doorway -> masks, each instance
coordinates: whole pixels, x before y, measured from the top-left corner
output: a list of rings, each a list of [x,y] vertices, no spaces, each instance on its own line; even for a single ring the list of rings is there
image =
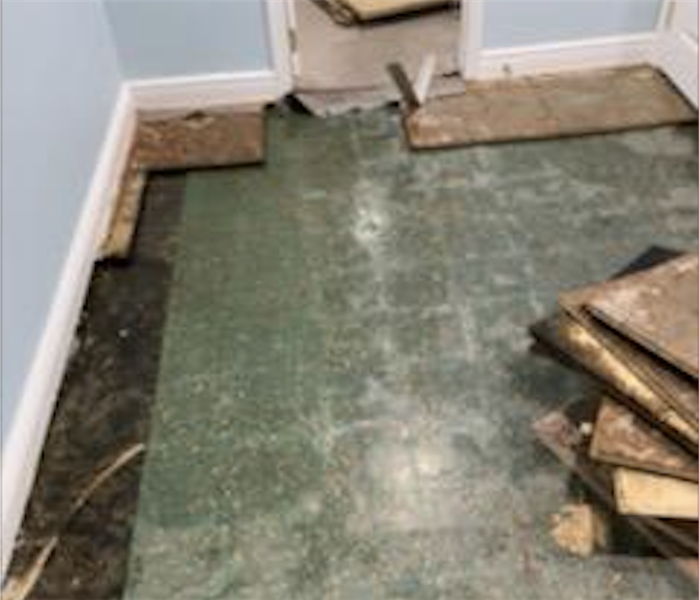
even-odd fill
[[[463,89],[459,57],[462,28],[461,3],[457,0],[288,0],[289,17],[294,31],[293,36],[295,48],[293,63],[295,96],[313,112],[320,114],[338,112],[357,107],[382,104],[397,100],[399,95],[387,72],[387,66],[392,63],[399,63],[413,79],[427,63],[433,66],[431,94],[455,93]]]

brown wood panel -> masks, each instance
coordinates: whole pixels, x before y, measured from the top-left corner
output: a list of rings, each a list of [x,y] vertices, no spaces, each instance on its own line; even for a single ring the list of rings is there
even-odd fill
[[[583,326],[605,347],[669,404],[689,423],[696,429],[699,429],[699,393],[696,382],[658,358],[641,346],[629,340],[593,317],[586,309],[587,305],[604,297],[618,285],[623,285],[624,278],[608,282],[587,286],[563,293],[559,299],[559,304],[569,315]]]
[[[672,476],[695,482],[699,480],[696,457],[639,417],[632,411],[610,398],[603,398],[597,417],[590,449],[590,456],[595,460],[614,465],[635,468],[664,475]]]
[[[663,475],[622,467],[614,470],[613,478],[617,509],[620,514],[675,519],[699,520],[699,487],[696,483]]]
[[[176,114],[153,116],[145,115],[139,122],[136,145],[136,158],[145,170],[172,170],[232,166],[262,163],[265,153],[264,118],[261,108],[212,110]]]
[[[699,374],[699,258],[691,253],[645,272],[636,274],[605,284],[605,290],[588,303],[590,310],[603,321],[694,378]]]
[[[538,341],[551,347],[558,353],[603,384],[607,392],[649,421],[652,425],[661,428],[680,442],[690,451],[697,453],[698,433],[680,414],[613,354],[602,345],[579,323],[563,312],[555,317],[541,322],[531,328],[531,332]]]
[[[650,67],[635,67],[620,69],[596,70],[537,77],[525,77],[486,82],[469,82],[466,93],[432,100],[419,109],[407,113],[404,122],[409,144],[414,149],[442,148],[496,142],[564,137],[691,122],[696,122],[696,112],[674,89],[662,75]]]

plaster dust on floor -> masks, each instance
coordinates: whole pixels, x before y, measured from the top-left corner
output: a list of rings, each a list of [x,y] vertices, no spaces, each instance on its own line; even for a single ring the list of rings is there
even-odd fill
[[[630,556],[598,551],[583,563],[560,550],[549,536],[550,518],[570,499],[569,481],[529,431],[532,420],[580,393],[576,377],[528,353],[527,326],[553,306],[558,290],[602,278],[653,243],[682,248],[697,243],[696,139],[692,128],[669,128],[594,137],[413,154],[404,147],[397,113],[372,111],[322,121],[289,112],[275,112],[270,119],[267,165],[188,174],[149,444],[130,558],[126,600],[239,598],[273,600],[426,598],[431,600],[471,598],[557,600],[562,597],[677,600],[693,597],[669,565],[642,549]]]

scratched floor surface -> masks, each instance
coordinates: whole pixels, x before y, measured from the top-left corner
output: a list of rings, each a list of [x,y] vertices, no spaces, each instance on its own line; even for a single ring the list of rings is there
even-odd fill
[[[527,352],[526,326],[553,305],[558,289],[607,276],[651,244],[690,247],[697,242],[697,151],[693,129],[666,129],[572,140],[497,146],[418,155],[405,151],[397,118],[385,111],[322,121],[289,114],[272,117],[267,166],[189,174],[163,350],[155,412],[130,563],[127,599],[335,600],[603,600],[675,600],[694,596],[666,563],[643,553],[606,552],[583,561],[563,554],[549,538],[550,518],[571,496],[568,474],[533,440],[529,422],[549,409],[579,396],[578,379]]]

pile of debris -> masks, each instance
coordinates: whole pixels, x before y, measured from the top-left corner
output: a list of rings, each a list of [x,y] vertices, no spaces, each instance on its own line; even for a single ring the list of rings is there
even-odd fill
[[[593,397],[542,418],[534,427],[538,439],[578,476],[588,489],[649,541],[664,556],[674,561],[685,574],[697,582],[699,572],[697,557],[697,522],[699,518],[697,447],[699,436],[699,395],[697,391],[699,331],[698,257],[654,247],[609,281],[569,291],[560,295],[558,313],[531,326],[533,349],[591,377],[595,384]],[[591,515],[584,515],[593,540],[585,546],[589,549],[600,529]],[[565,537],[564,522],[571,515],[559,517],[553,533]]]

